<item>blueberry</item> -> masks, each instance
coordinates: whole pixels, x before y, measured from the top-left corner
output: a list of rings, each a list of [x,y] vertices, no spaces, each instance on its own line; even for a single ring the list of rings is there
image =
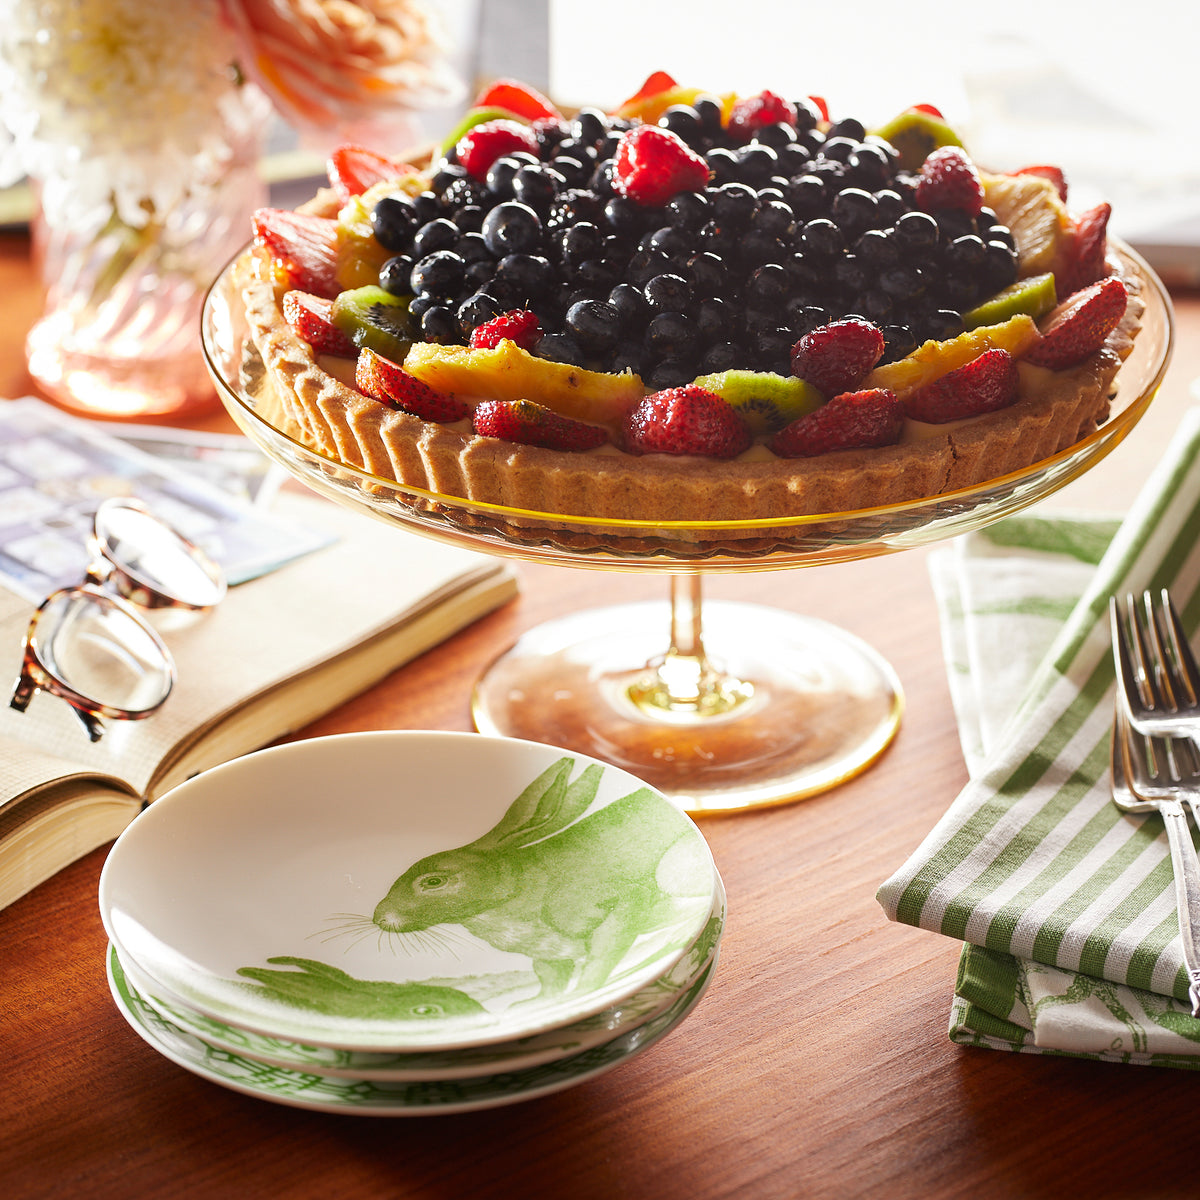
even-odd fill
[[[692,298],[692,289],[687,280],[675,274],[665,273],[654,276],[646,282],[643,291],[648,304],[657,312],[682,312],[690,305]]]
[[[705,251],[692,255],[687,261],[687,267],[695,293],[701,296],[717,296],[728,288],[728,272],[724,259],[711,252]]]
[[[923,319],[922,326],[926,339],[941,341],[951,339],[963,332],[964,326],[962,314],[956,311],[943,309],[938,309]]]
[[[486,185],[490,193],[499,200],[511,199],[513,194],[512,183],[514,176],[522,164],[510,156],[502,156],[494,161],[486,173]]]
[[[731,341],[740,328],[740,323],[731,305],[721,297],[711,297],[703,300],[698,307],[696,321],[697,331],[704,342]]]
[[[899,261],[900,251],[891,233],[882,229],[867,229],[854,245],[855,252],[861,260],[876,268],[880,268],[892,265]]]
[[[438,250],[420,259],[413,267],[410,278],[412,291],[417,294],[426,294],[441,298],[451,298],[461,287],[464,281],[465,264],[457,254],[448,250]]]
[[[938,243],[940,232],[938,225],[933,217],[923,212],[912,211],[906,213],[897,219],[894,226],[894,236],[903,251],[925,251],[933,249]]]
[[[396,196],[382,198],[375,206],[371,214],[372,229],[375,237],[385,249],[399,253],[411,248],[412,238],[420,223],[415,206],[406,198]]]
[[[709,190],[708,197],[714,218],[718,222],[730,226],[741,227],[748,224],[758,205],[758,198],[754,190],[744,183],[730,182]]]
[[[793,102],[796,113],[794,123],[798,131],[802,133],[813,131],[821,119],[820,111],[814,102],[806,97],[800,100]]]
[[[502,258],[497,265],[493,281],[494,287],[500,294],[522,302],[535,300],[548,295],[554,283],[554,273],[551,264],[544,257],[523,253],[513,253]]]
[[[793,125],[783,122],[778,122],[758,128],[755,132],[753,140],[771,148],[776,151],[788,145],[796,143],[797,137],[797,131]]]
[[[986,253],[981,275],[986,289],[990,292],[997,291],[1012,284],[1016,280],[1018,267],[1017,256],[1014,250],[1002,241],[989,241],[986,245]]]
[[[569,136],[558,142],[551,160],[556,169],[560,169],[557,161],[560,157],[574,159],[584,164],[590,174],[595,168],[598,158],[594,145]]]
[[[699,365],[700,372],[706,374],[723,372],[735,368],[742,359],[742,353],[732,341],[715,342],[706,349],[701,358]]]
[[[715,147],[704,155],[714,185],[719,186],[725,183],[734,181],[738,174],[738,161],[732,150],[724,147]]]
[[[925,291],[926,281],[924,272],[917,266],[902,264],[885,269],[880,273],[878,282],[881,289],[894,299],[902,302],[912,300],[920,296]]]
[[[607,370],[611,373],[618,374],[626,371],[640,375],[642,371],[644,356],[644,351],[640,340],[636,341],[625,340],[619,344],[607,365]]]
[[[620,234],[636,234],[643,230],[643,210],[634,201],[622,196],[613,196],[605,205],[605,217],[614,231]]]
[[[855,299],[855,307],[859,309],[868,320],[878,325],[887,322],[890,318],[894,310],[894,305],[891,297],[880,288],[868,288],[860,293]]]
[[[800,248],[805,252],[817,258],[826,259],[834,257],[844,248],[845,240],[839,227],[831,220],[824,218],[815,218],[804,226],[799,237]]]
[[[568,188],[583,188],[590,178],[594,168],[592,163],[576,157],[563,155],[555,157],[552,161],[553,170],[561,176]]]
[[[873,194],[862,189],[850,187],[844,189],[834,196],[830,208],[830,218],[844,231],[848,239],[852,239],[873,225],[877,219],[877,203]]]
[[[717,97],[709,94],[702,94],[694,99],[693,106],[705,135],[711,138],[718,136],[721,132],[723,116],[723,105]]]
[[[642,292],[631,284],[622,282],[613,287],[607,301],[617,312],[623,328],[628,331],[640,329],[651,315],[651,310]]]
[[[805,174],[791,180],[783,196],[798,220],[807,220],[826,214],[829,206],[829,192],[825,182],[819,175]]]
[[[789,179],[803,172],[811,158],[811,153],[801,142],[795,141],[781,147],[777,148],[777,168],[783,178]]]
[[[780,263],[787,255],[787,248],[782,241],[752,228],[739,238],[737,258],[740,264],[748,270],[752,270],[765,263]]]
[[[379,270],[379,285],[385,290],[396,295],[405,295],[411,293],[411,274],[414,263],[411,254],[394,255],[385,261]]]
[[[584,349],[600,355],[616,346],[621,328],[620,314],[612,304],[598,300],[585,300],[573,304],[566,312],[564,322],[567,330],[574,335]]]
[[[424,341],[442,344],[454,344],[461,340],[461,331],[457,318],[452,310],[447,306],[436,304],[426,310],[421,317],[421,333]]]
[[[775,151],[768,145],[756,141],[752,141],[734,151],[737,162],[737,179],[756,187],[760,186],[776,173],[778,159]]]
[[[542,237],[542,225],[537,213],[527,206],[515,201],[507,201],[498,205],[487,214],[481,230],[488,249],[498,257],[513,253],[531,253],[539,247]]]
[[[486,214],[485,208],[478,205],[464,205],[455,212],[452,219],[456,227],[462,232],[477,232],[481,229],[483,220]]]
[[[826,159],[843,164],[847,163],[851,155],[857,150],[860,139],[842,136],[830,132],[826,137],[821,149],[821,156]]]
[[[567,187],[565,177],[550,167],[543,164],[522,166],[513,177],[512,184],[514,200],[527,206],[541,214],[548,212],[550,204],[556,194]]]
[[[826,132],[826,139],[844,138],[855,142],[861,142],[866,135],[866,131],[862,122],[854,118],[843,118],[831,124]]]
[[[628,282],[642,289],[653,277],[670,272],[671,261],[667,256],[656,250],[647,249],[636,251],[629,259],[626,270]]]
[[[878,219],[882,226],[894,224],[906,210],[906,205],[902,196],[892,188],[883,188],[874,193],[877,209]]]
[[[454,251],[468,264],[480,261],[492,261],[492,256],[481,233],[472,231],[462,234]]]
[[[978,270],[982,265],[987,254],[987,250],[984,241],[975,234],[966,234],[955,239],[945,248],[944,259],[947,269],[956,273],[970,274]]]
[[[668,356],[658,362],[651,370],[645,380],[649,387],[654,390],[659,390],[688,385],[695,377],[697,372],[694,360],[688,355]]]
[[[575,265],[587,259],[601,256],[604,245],[604,236],[599,227],[591,222],[580,222],[568,228],[561,236],[559,242],[563,262],[568,265]]]
[[[669,224],[677,229],[688,231],[694,231],[700,228],[706,220],[709,206],[708,200],[702,193],[686,191],[678,193],[667,202],[665,215]]]
[[[884,339],[885,349],[882,361],[887,362],[896,361],[905,357],[910,354],[916,349],[918,344],[915,336],[912,331],[907,325],[899,324],[885,324],[880,327]]]
[[[870,272],[867,264],[853,254],[848,253],[841,256],[836,260],[834,268],[834,275],[839,286],[851,292],[858,292],[867,287],[870,281]]]
[[[575,273],[575,284],[590,296],[596,296],[611,289],[621,278],[622,266],[618,261],[597,257],[586,260],[579,265]]]
[[[603,111],[594,107],[585,107],[580,109],[570,127],[570,136],[586,144],[594,144],[606,137],[609,131],[608,119]]]
[[[690,354],[698,341],[698,333],[694,322],[682,312],[660,312],[652,318],[645,331],[645,345],[652,355],[667,358],[677,358]]]
[[[548,360],[583,367],[587,359],[582,348],[574,336],[566,332],[544,334],[537,343],[536,350],[537,356]]]
[[[498,298],[480,290],[469,296],[457,307],[456,314],[463,337],[467,339],[475,328],[507,311]]]
[[[438,251],[454,249],[462,233],[455,224],[447,218],[439,217],[421,226],[414,235],[412,245],[414,256],[419,259]]]
[[[783,239],[790,235],[795,222],[795,216],[792,210],[782,198],[765,200],[760,192],[760,204],[751,221],[752,227],[755,231],[774,238]]]
[[[974,220],[970,214],[960,209],[952,208],[945,208],[938,211],[935,218],[945,241],[951,241],[961,236],[974,233]]]
[[[691,147],[700,143],[705,133],[701,119],[696,109],[689,105],[672,105],[665,109],[658,121],[659,126],[675,134]]]

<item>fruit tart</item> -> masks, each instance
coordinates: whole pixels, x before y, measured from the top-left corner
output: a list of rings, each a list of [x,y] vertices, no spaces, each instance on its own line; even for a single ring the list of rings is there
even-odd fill
[[[1108,204],[1072,213],[1062,172],[1042,164],[1002,175],[979,167],[935,108],[919,104],[877,130],[831,112],[819,97],[708,95],[658,74],[614,113],[587,107],[567,117],[534,89],[507,79],[486,90],[451,137],[419,163],[345,145],[331,155],[328,186],[298,212],[264,208],[255,214],[253,250],[238,267],[250,328],[289,433],[317,451],[406,486],[507,508],[608,519],[722,522],[853,511],[940,495],[1017,471],[1070,446],[1106,420],[1113,377],[1136,337],[1143,303],[1107,243]]]

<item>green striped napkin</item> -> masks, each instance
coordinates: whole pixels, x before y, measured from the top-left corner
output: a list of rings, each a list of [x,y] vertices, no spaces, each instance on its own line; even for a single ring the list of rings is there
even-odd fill
[[[952,692],[972,779],[919,849],[879,891],[879,900],[891,918],[966,941],[951,1021],[954,1040],[1026,1050],[1200,1066],[1187,1054],[1200,1051],[1200,1022],[1168,997],[1187,997],[1170,863],[1162,822],[1123,815],[1111,802],[1107,762],[1114,685],[1106,606],[1111,592],[1170,585],[1190,632],[1200,624],[1200,412],[1191,412],[1120,529],[1104,522],[1013,518],[955,547],[956,563],[935,555],[934,564]]]

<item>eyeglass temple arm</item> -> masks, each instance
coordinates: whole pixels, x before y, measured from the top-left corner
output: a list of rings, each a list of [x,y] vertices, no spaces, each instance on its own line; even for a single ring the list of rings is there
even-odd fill
[[[25,712],[35,691],[38,690],[38,684],[28,672],[23,671],[17,681],[10,702],[10,707],[20,712]],[[91,742],[97,742],[103,737],[104,725],[98,716],[86,711],[67,701],[69,707],[83,726]]]

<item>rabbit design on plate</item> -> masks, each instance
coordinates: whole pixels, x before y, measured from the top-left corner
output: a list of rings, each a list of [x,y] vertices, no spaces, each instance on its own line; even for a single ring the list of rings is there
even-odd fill
[[[521,793],[495,827],[471,843],[425,856],[400,876],[374,911],[373,922],[382,930],[395,933],[415,932],[441,924],[458,924],[497,949],[530,955],[543,996],[584,989],[608,979],[640,937],[690,910],[706,911],[711,901],[711,867],[702,843],[685,816],[663,804],[649,788],[639,789],[581,818],[596,796],[604,769],[593,763],[569,783],[575,760],[566,756],[550,767]]]

